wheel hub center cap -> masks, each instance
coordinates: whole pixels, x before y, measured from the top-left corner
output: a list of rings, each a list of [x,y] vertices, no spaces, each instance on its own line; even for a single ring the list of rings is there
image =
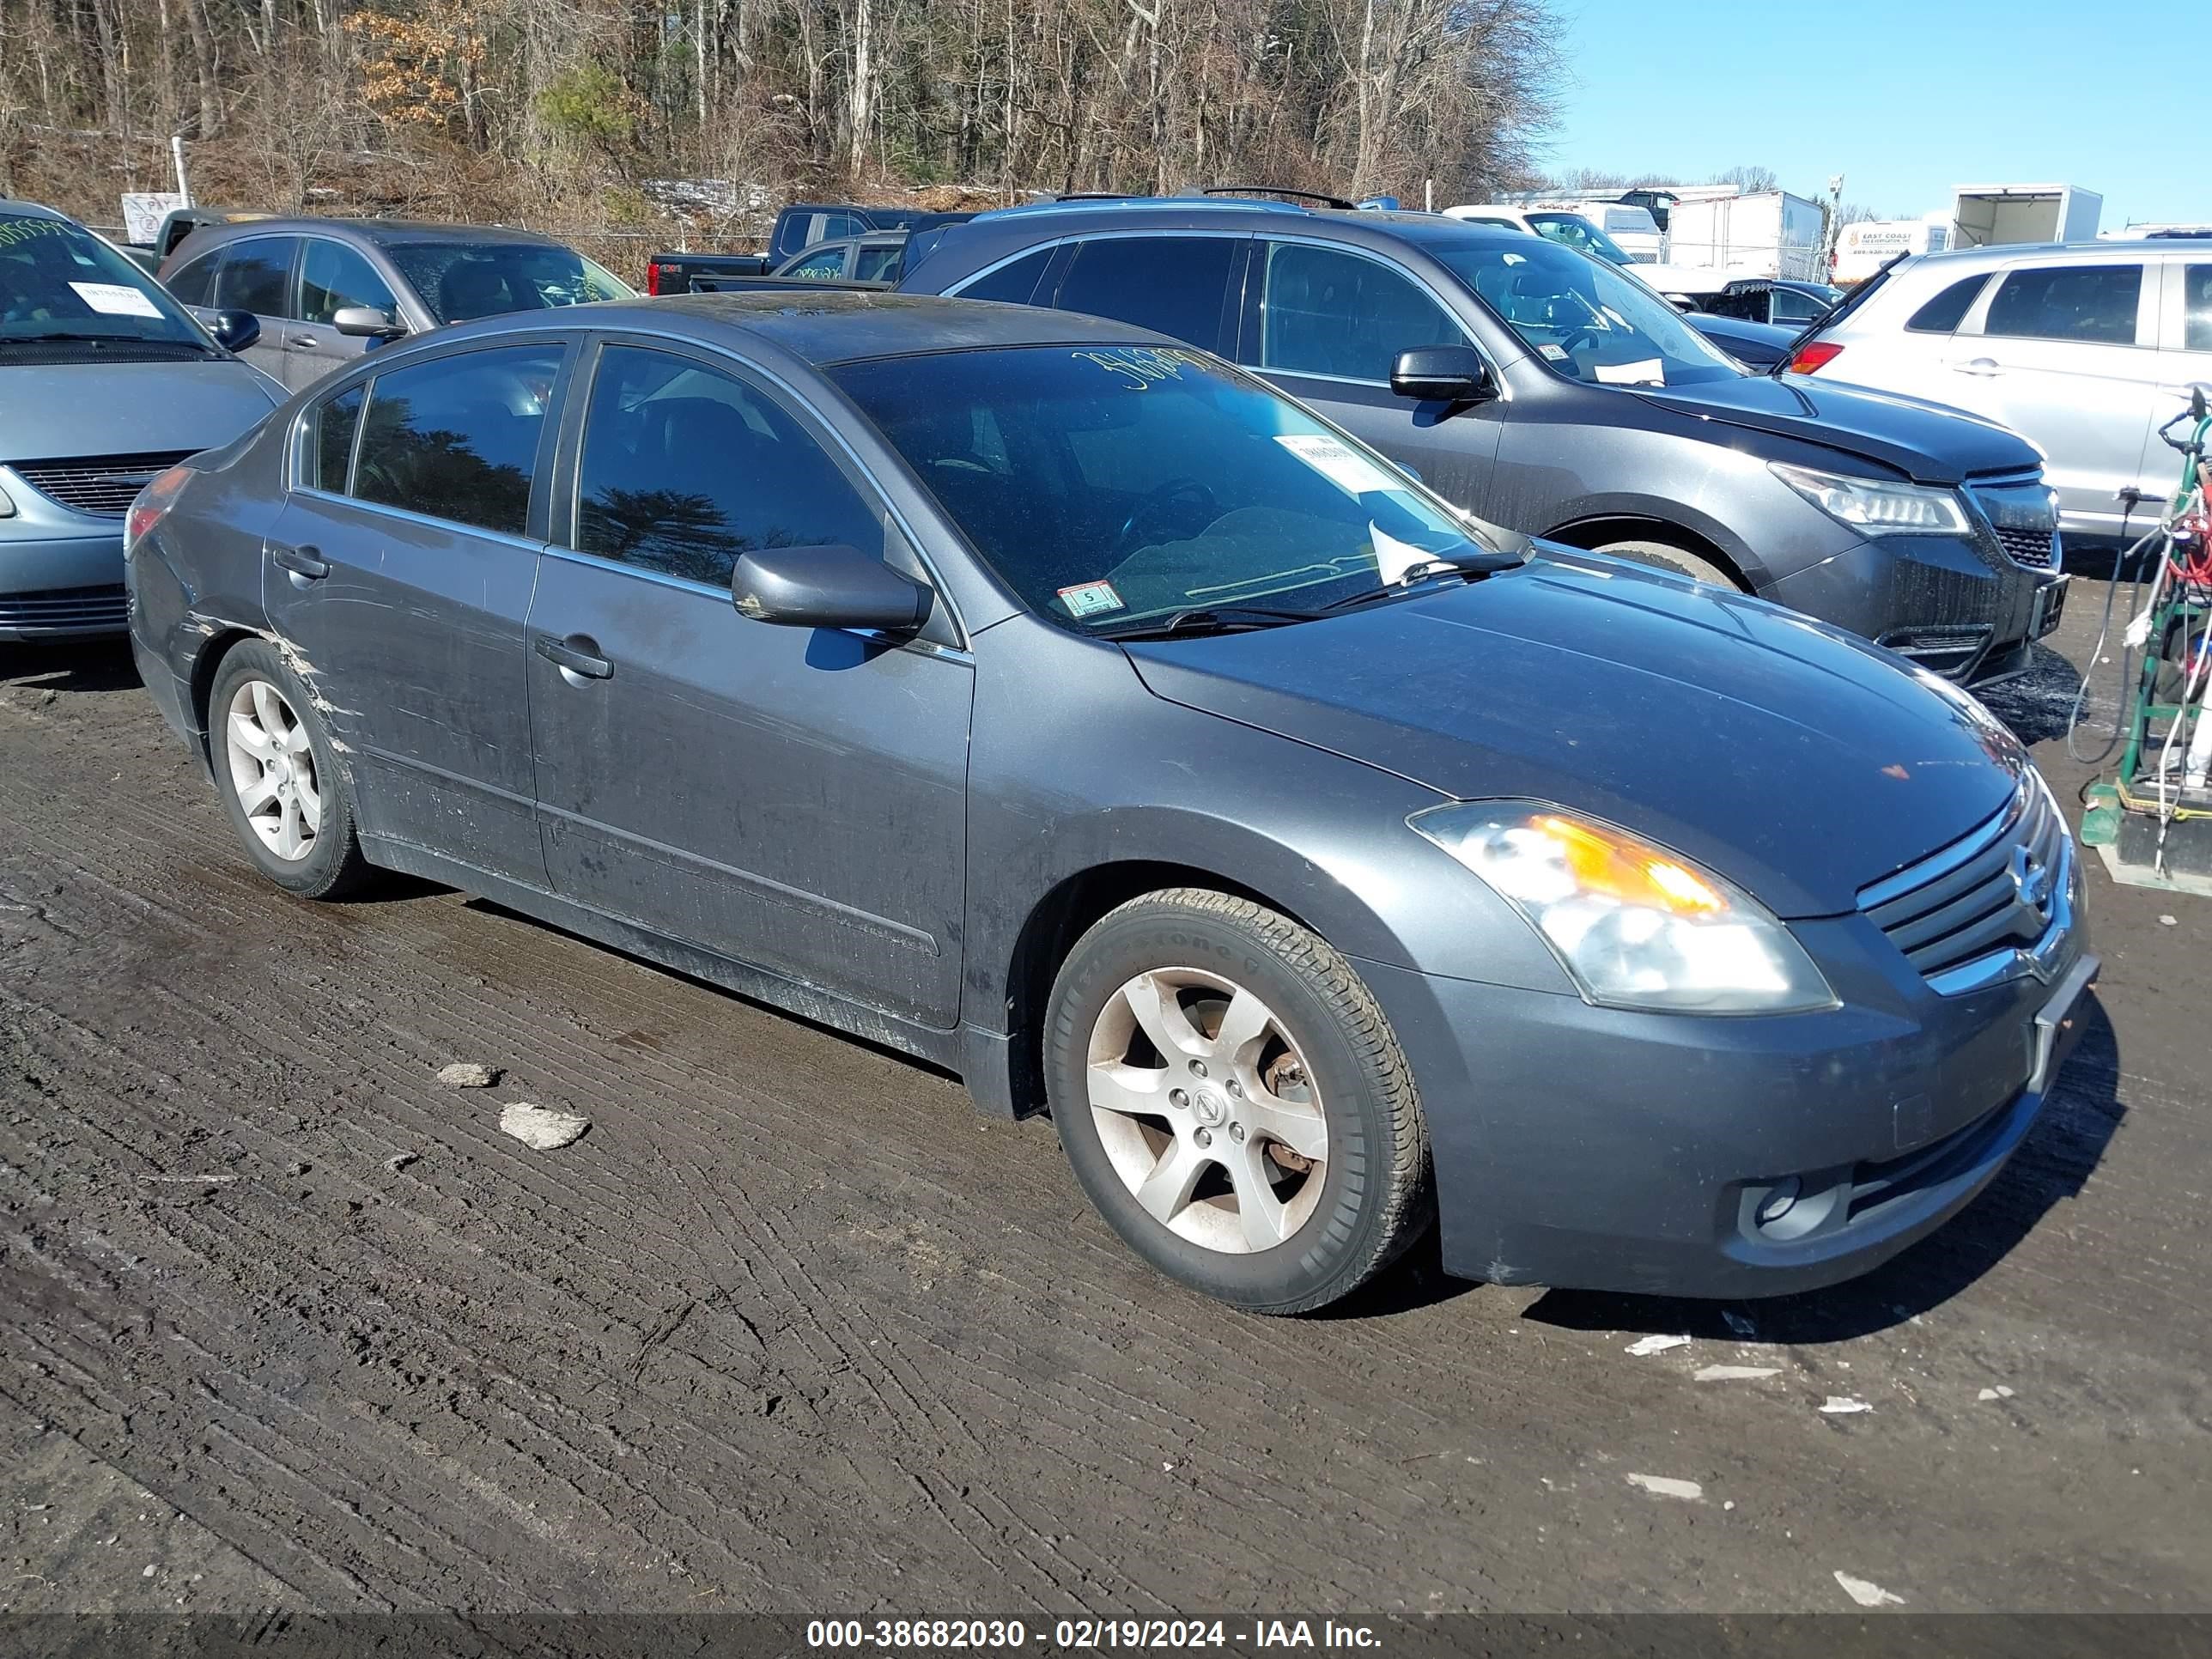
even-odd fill
[[[1220,1097],[1209,1090],[1200,1090],[1193,1096],[1193,1112],[1198,1122],[1210,1127],[1220,1125],[1226,1118],[1226,1109]]]

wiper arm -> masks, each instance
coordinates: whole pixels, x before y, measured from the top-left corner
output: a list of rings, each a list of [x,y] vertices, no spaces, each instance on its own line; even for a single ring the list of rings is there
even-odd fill
[[[1158,622],[1139,621],[1118,628],[1094,629],[1094,637],[1124,641],[1135,641],[1259,628],[1314,620],[1323,612],[1245,605],[1182,610]]]
[[[1324,613],[1357,607],[1407,593],[1433,577],[1459,574],[1471,581],[1519,567],[1527,562],[1523,555],[1479,549],[1462,555],[1437,556],[1412,567],[1394,582],[1340,598],[1322,607]]]
[[[32,335],[0,334],[0,345],[33,346],[53,343],[97,343],[133,347],[158,346],[206,352],[208,346],[198,341],[83,331],[56,330]]]

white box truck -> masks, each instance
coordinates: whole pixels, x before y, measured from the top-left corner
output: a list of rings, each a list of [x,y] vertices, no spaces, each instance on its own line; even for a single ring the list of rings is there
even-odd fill
[[[1698,200],[1680,199],[1670,207],[1665,264],[1679,270],[1711,270],[1729,279],[1762,277],[1826,282],[1829,276],[1822,263],[1823,216],[1818,204],[1785,191],[1773,191]]]
[[[1962,185],[1955,188],[1950,246],[1956,247],[2090,240],[2096,237],[2101,210],[2101,194],[2064,184]]]
[[[1949,245],[1950,214],[1940,210],[1918,219],[1863,221],[1843,226],[1837,240],[1831,280],[1838,286],[1850,286],[1873,277],[1893,258],[1942,252]]]

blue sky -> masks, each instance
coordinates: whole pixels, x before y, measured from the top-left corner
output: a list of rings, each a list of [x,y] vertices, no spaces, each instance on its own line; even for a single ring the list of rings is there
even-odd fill
[[[1886,216],[1909,216],[1948,205],[1957,184],[2063,181],[2102,192],[2104,229],[2136,221],[2212,221],[2212,154],[2200,114],[2207,90],[2201,9],[2142,0],[1559,0],[1570,30],[1561,54],[1565,82],[1543,164],[1632,173],[1661,170],[1692,183],[1735,165],[1767,165],[1789,191],[1817,197],[1835,172],[1844,174],[1844,198]]]

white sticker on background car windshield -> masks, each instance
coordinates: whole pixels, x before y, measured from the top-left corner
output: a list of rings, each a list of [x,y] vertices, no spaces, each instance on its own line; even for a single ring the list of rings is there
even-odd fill
[[[152,300],[139,289],[125,284],[71,282],[68,284],[93,311],[106,314],[161,319],[163,314]]]
[[[1538,349],[1540,355],[1548,361],[1556,362],[1568,361],[1570,354],[1565,347],[1554,343],[1543,343]]]
[[[1397,491],[1405,489],[1405,484],[1328,434],[1279,434],[1274,441],[1354,498],[1371,491]]]
[[[1110,581],[1102,580],[1062,587],[1057,590],[1058,598],[1072,616],[1079,618],[1122,609],[1125,604]]]
[[[1594,374],[1601,383],[1626,385],[1664,385],[1663,363],[1658,357],[1625,364],[1594,366]]]

